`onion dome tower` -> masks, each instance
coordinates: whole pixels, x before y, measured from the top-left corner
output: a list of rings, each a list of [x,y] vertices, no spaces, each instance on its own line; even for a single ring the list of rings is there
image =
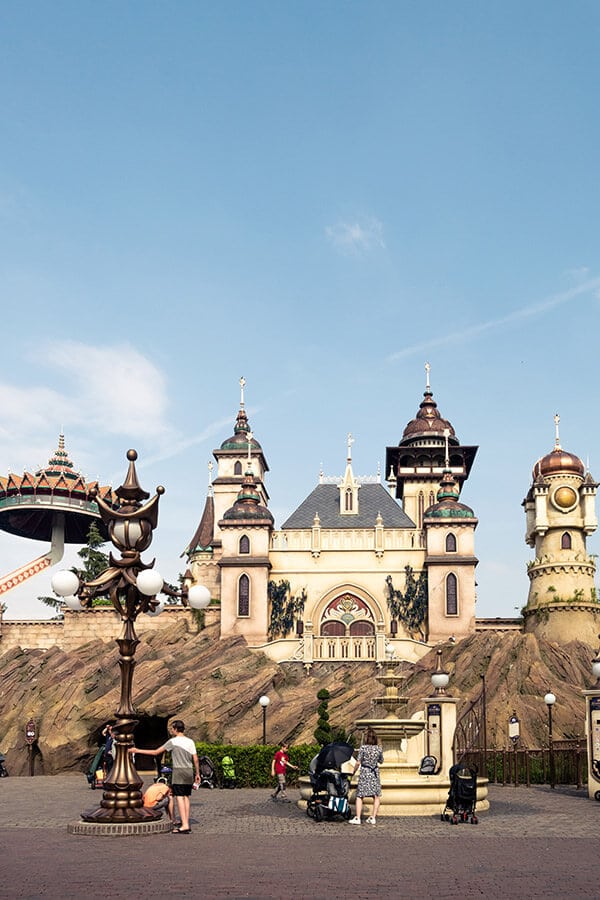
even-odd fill
[[[222,443],[219,449],[213,451],[217,466],[217,476],[213,484],[214,490],[214,520],[217,526],[214,540],[220,545],[219,523],[225,512],[234,504],[243,481],[247,457],[250,453],[256,486],[262,504],[267,505],[269,497],[264,484],[265,474],[269,469],[261,447],[252,434],[245,409],[244,396],[245,379],[241,377],[239,382],[240,386],[240,407],[234,427],[234,434]]]
[[[428,576],[428,592],[429,640],[434,642],[446,640],[453,636],[458,639],[465,637],[475,631],[475,614],[476,592],[475,571],[478,561],[474,554],[474,534],[478,521],[472,509],[459,501],[459,489],[457,481],[447,466],[437,496],[437,502],[425,511],[423,525],[426,537],[426,551],[425,564]],[[446,462],[449,457],[446,449]]]
[[[386,469],[390,491],[401,501],[405,512],[419,528],[423,527],[424,513],[427,508],[435,503],[445,469],[445,447],[449,450],[448,468],[456,481],[459,489],[468,477],[478,448],[474,446],[462,446],[451,423],[442,416],[433,397],[430,385],[430,365],[426,362],[426,387],[423,400],[415,417],[406,425],[399,446],[386,448]]]
[[[253,475],[252,464],[253,435],[247,432],[247,457],[246,472],[236,500],[219,522],[222,544],[222,552],[219,564],[221,572],[221,629],[226,634],[240,634],[253,643],[261,643],[267,640],[268,620],[268,583],[271,564],[269,560],[270,539],[274,524],[274,517],[263,502],[258,479]]]
[[[94,482],[87,483],[81,473],[76,470],[65,448],[64,435],[60,434],[57,448],[46,466],[33,474],[26,471],[20,476],[13,473],[0,477],[0,529],[17,536],[52,543],[48,553],[0,579],[0,594],[22,583],[31,576],[56,563],[63,557],[64,543],[82,545],[86,543],[91,522],[95,521],[102,536],[108,539],[107,531],[100,517],[97,503],[89,498],[91,489],[103,500],[111,506],[115,499],[111,488]]]
[[[530,583],[527,605],[524,611],[525,630],[543,634],[547,639],[564,642],[579,639],[595,645],[600,624],[600,610],[594,582],[596,561],[587,553],[586,538],[597,529],[595,498],[598,486],[579,457],[562,449],[560,442],[559,429],[560,417],[555,415],[555,444],[553,450],[538,460],[533,467],[532,482],[523,504],[526,517],[526,543],[534,549],[535,557],[527,566]]]

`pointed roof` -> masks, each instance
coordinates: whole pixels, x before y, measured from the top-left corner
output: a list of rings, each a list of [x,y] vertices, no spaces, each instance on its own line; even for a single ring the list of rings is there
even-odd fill
[[[191,540],[181,556],[185,555],[189,557],[194,552],[211,549],[214,538],[214,498],[211,490],[206,498],[204,509],[200,522]]]
[[[51,540],[54,521],[58,512],[65,514],[65,543],[86,544],[91,519],[99,520],[99,510],[91,495],[95,488],[96,494],[111,506],[116,498],[110,486],[100,487],[97,482],[86,483],[84,476],[76,470],[65,448],[65,439],[61,432],[58,442],[58,447],[50,457],[47,465],[33,473],[24,472],[22,476],[12,473],[0,478],[0,529],[19,536],[46,542]],[[108,538],[107,530],[100,520],[97,525],[103,537]]]

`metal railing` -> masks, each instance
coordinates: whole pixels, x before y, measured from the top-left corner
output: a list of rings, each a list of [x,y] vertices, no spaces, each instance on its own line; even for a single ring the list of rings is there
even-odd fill
[[[505,749],[469,750],[462,753],[457,747],[456,760],[468,765],[476,766],[480,775],[487,778],[490,782],[504,785],[527,786],[534,784],[551,784],[552,762],[554,770],[554,783],[558,785],[575,785],[578,789],[587,782],[587,751],[585,738],[555,742],[553,748],[532,748],[518,747]]]

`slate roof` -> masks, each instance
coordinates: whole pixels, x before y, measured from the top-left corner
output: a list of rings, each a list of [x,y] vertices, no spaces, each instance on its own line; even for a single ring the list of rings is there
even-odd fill
[[[358,515],[340,515],[339,487],[335,484],[319,484],[282,525],[282,529],[304,529],[312,527],[315,513],[319,514],[321,528],[374,528],[378,512],[382,515],[384,527],[405,528],[415,529],[415,525],[381,483],[361,484],[358,494],[359,511]]]

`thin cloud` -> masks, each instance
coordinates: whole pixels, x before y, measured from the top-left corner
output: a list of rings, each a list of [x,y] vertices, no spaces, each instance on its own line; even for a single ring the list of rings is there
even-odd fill
[[[402,349],[388,356],[386,361],[393,362],[409,356],[453,343],[457,343],[523,320],[538,317],[552,309],[562,305],[581,295],[590,294],[597,296],[600,289],[600,278],[595,278],[569,290],[553,296],[539,303],[524,307],[506,316],[480,323],[453,333],[443,335]]]
[[[340,221],[334,225],[325,227],[325,233],[329,241],[336,250],[345,254],[358,254],[369,251],[376,247],[386,248],[383,236],[383,224],[375,218],[370,218],[362,221]]]

